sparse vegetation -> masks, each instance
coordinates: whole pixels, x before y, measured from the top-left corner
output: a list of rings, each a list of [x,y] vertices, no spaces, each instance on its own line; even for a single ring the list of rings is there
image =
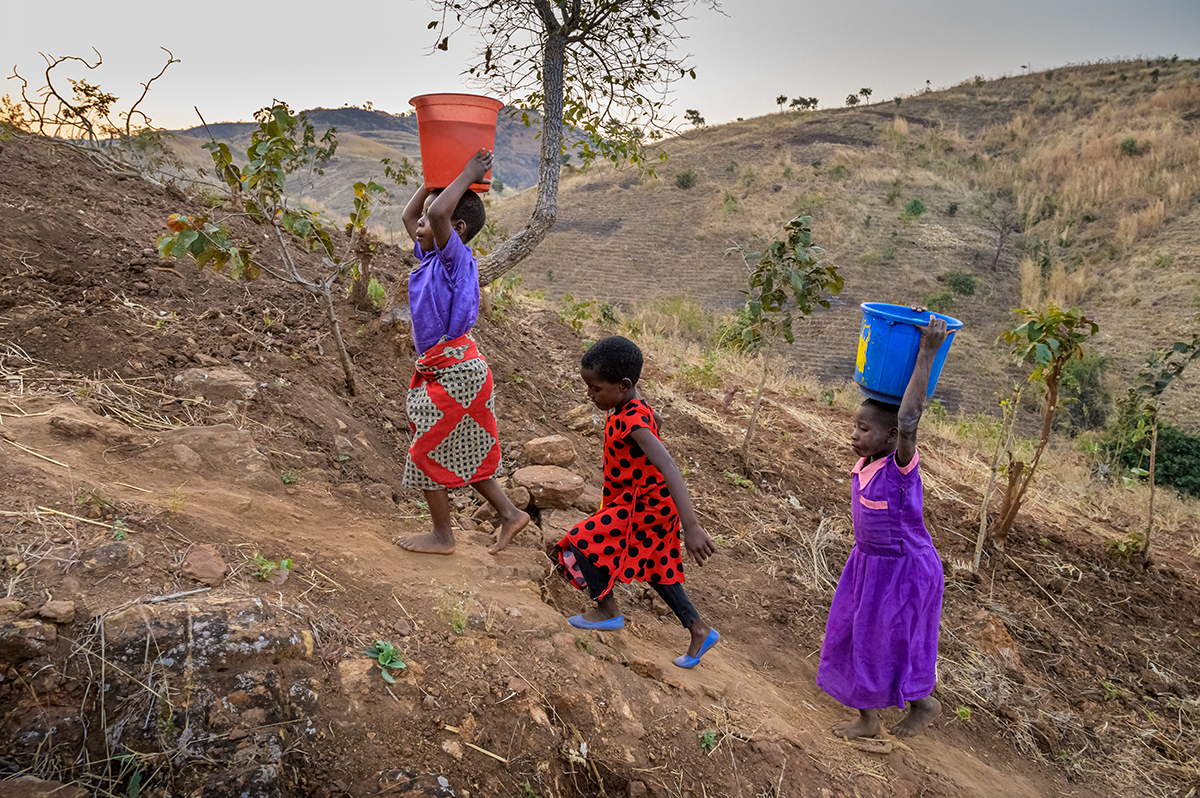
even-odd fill
[[[696,184],[697,178],[695,171],[691,169],[687,169],[676,173],[674,180],[676,187],[684,190],[693,188]]]
[[[947,272],[944,276],[944,281],[947,287],[956,294],[963,296],[974,296],[978,283],[978,278],[970,274],[963,272],[953,271]]]
[[[395,679],[389,671],[396,669],[403,669],[407,667],[402,655],[393,645],[390,641],[380,641],[375,642],[371,647],[365,650],[364,654],[376,662],[382,679],[389,684],[395,684]]]
[[[793,322],[795,316],[809,316],[817,305],[828,309],[831,305],[829,297],[840,292],[844,283],[837,266],[821,262],[825,251],[812,243],[811,216],[799,216],[788,222],[781,231],[781,236],[770,241],[761,252],[750,252],[737,244],[726,253],[737,253],[746,265],[748,272],[747,326],[743,334],[743,344],[761,345],[762,370],[757,389],[754,408],[751,413],[741,451],[742,462],[746,462],[768,372],[771,349],[781,337],[788,345],[794,342]]]
[[[292,562],[290,558],[286,558],[276,561],[270,560],[256,551],[250,558],[252,574],[262,581],[269,581],[275,578],[286,579],[291,570]]]
[[[1083,343],[1099,331],[1099,326],[1076,308],[1064,310],[1051,303],[1044,310],[1022,309],[1015,310],[1025,322],[1001,336],[1021,362],[1030,362],[1034,368],[1028,380],[1041,382],[1045,389],[1045,406],[1040,437],[1030,463],[1014,459],[1010,452],[1007,471],[1008,481],[1000,513],[990,532],[991,537],[997,545],[1003,547],[1049,440],[1058,403],[1059,384],[1066,362],[1084,357]]]
[[[926,207],[922,200],[914,198],[905,205],[902,216],[905,220],[915,220],[925,213]]]

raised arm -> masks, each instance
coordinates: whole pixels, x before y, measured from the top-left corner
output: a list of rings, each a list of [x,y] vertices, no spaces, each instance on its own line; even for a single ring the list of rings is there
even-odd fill
[[[493,152],[481,148],[467,163],[451,184],[438,194],[430,205],[427,214],[427,220],[433,233],[437,246],[440,250],[446,246],[453,231],[452,215],[460,199],[472,184],[484,182],[484,177],[493,164]]]
[[[417,242],[417,224],[424,211],[424,204],[429,194],[428,190],[423,184],[414,194],[406,206],[402,215],[402,219],[407,232],[413,242]]]
[[[938,350],[947,337],[947,322],[931,313],[928,325],[922,329],[918,353],[913,373],[906,388],[898,414],[898,441],[895,458],[897,465],[904,467],[910,463],[916,451],[917,430],[925,402],[931,370]]]
[[[691,502],[689,493],[678,468],[658,437],[648,428],[643,427],[632,431],[631,436],[645,454],[648,460],[662,473],[666,486],[674,500],[683,529],[685,546],[698,566],[703,566],[705,560],[715,553],[715,546],[711,538],[700,525]]]

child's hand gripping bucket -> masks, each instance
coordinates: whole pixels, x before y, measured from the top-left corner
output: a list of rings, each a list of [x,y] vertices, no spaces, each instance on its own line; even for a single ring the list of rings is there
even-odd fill
[[[930,375],[927,396],[932,396],[956,331],[962,328],[962,322],[946,315],[914,310],[908,307],[881,303],[862,303],[863,323],[858,346],[854,379],[864,394],[870,398],[892,404],[900,403],[915,366],[921,335],[920,328],[927,325],[931,314],[947,321],[948,335],[936,355]]]
[[[472,94],[446,93],[421,95],[411,99],[410,104],[416,108],[423,175],[426,188],[445,188],[458,176],[467,162],[479,149],[494,150],[498,113],[504,104],[498,100]],[[490,190],[489,184],[478,183],[471,186],[472,191],[483,193]]]

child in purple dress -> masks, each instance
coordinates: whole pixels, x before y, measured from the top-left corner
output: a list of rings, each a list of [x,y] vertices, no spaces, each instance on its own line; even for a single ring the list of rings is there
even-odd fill
[[[855,543],[836,588],[829,615],[816,682],[820,688],[846,706],[859,710],[858,717],[835,723],[834,733],[845,738],[877,736],[882,731],[879,708],[909,704],[909,711],[890,731],[899,738],[919,734],[940,710],[940,702],[931,695],[936,682],[936,658],[944,582],[942,565],[923,520],[923,496],[916,439],[934,357],[947,335],[947,322],[932,315],[927,328],[923,328],[915,367],[899,407],[868,399],[855,412],[851,445],[860,458],[852,473],[852,509]]]
[[[468,242],[483,228],[486,220],[484,203],[469,187],[483,181],[494,155],[481,148],[445,190],[422,187],[411,197],[402,217],[421,265],[409,276],[409,295],[414,343],[419,354],[406,403],[412,437],[402,484],[423,491],[430,513],[433,531],[400,539],[400,546],[412,552],[450,554],[455,550],[448,489],[470,485],[493,506],[501,520],[496,542],[489,550],[494,554],[504,550],[531,518],[512,503],[495,477],[502,464],[490,370],[469,333],[477,319],[480,301],[478,265]]]

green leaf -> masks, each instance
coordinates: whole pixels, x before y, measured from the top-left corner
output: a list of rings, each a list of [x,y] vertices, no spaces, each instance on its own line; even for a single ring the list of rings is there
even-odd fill
[[[172,249],[177,249],[188,250],[195,241],[199,238],[200,234],[197,230],[187,229],[178,233],[175,238],[175,243]]]
[[[1045,363],[1051,360],[1051,353],[1049,347],[1045,344],[1040,342],[1036,344],[1035,355],[1037,362],[1041,363]]]
[[[395,684],[396,682],[395,678],[388,672],[387,668],[381,668],[381,675],[385,682],[389,684]]]

